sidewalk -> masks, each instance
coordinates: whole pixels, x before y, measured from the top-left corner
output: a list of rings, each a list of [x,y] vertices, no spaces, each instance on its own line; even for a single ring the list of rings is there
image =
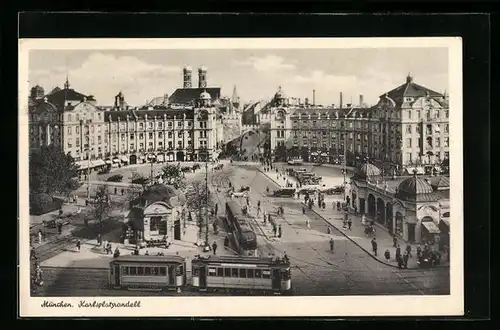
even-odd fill
[[[387,229],[374,222],[376,226],[376,239],[378,247],[378,251],[377,256],[373,255],[372,249],[371,238],[366,237],[364,233],[364,227],[361,222],[361,218],[349,213],[349,217],[352,221],[352,225],[351,230],[343,230],[343,223],[344,213],[335,209],[332,210],[332,202],[325,198],[326,206],[324,210],[317,207],[317,204],[310,210],[306,207],[307,212],[314,212],[328,223],[335,229],[376,260],[391,267],[398,267],[395,258],[395,254],[396,248],[393,247],[393,237],[388,233]],[[265,172],[259,166],[258,170],[279,186],[284,187],[284,183],[287,179],[295,184],[295,179],[290,177],[285,174],[278,174],[274,169],[270,172]],[[412,257],[408,262],[408,269],[418,269],[417,265],[416,250],[418,245],[412,245]],[[404,253],[407,243],[399,238],[397,239],[401,249],[401,253]],[[447,255],[443,254],[441,258],[441,264],[437,267],[449,266],[449,262],[445,260]],[[389,262],[385,261],[384,254],[386,250],[389,250],[391,258]]]

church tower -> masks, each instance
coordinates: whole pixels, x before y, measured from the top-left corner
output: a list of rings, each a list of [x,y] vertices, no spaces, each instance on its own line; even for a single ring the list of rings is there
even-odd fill
[[[192,71],[191,67],[187,66],[183,68],[183,88],[192,88]]]
[[[198,88],[206,88],[207,86],[207,69],[203,66],[198,69]]]
[[[232,106],[235,108],[239,108],[240,103],[240,99],[237,93],[236,85],[234,85],[233,91],[231,99]]]

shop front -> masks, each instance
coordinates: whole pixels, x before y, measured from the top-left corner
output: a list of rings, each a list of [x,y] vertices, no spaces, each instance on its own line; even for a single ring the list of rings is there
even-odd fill
[[[430,245],[438,245],[440,241],[440,231],[438,225],[436,225],[431,217],[424,217],[421,222],[421,239],[422,243]]]

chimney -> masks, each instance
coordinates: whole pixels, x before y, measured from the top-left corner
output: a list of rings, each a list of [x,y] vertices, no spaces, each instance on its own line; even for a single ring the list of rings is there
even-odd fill
[[[313,96],[312,105],[314,106],[316,104],[315,101],[315,90],[313,90]]]
[[[200,67],[198,70],[198,87],[201,88],[206,88],[207,86],[207,69],[204,67]]]
[[[359,96],[359,106],[362,107],[364,102],[363,96],[361,93]]]
[[[304,104],[306,107],[309,106],[309,99],[307,98],[305,98],[305,104]]]
[[[344,93],[340,92],[340,97],[339,108],[342,108],[343,106],[343,94]]]
[[[191,67],[187,66],[183,68],[183,88],[192,88],[192,71]]]

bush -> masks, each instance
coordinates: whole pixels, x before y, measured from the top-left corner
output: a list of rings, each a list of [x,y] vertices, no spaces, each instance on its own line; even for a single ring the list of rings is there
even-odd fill
[[[57,198],[53,198],[49,195],[44,193],[34,194],[30,196],[30,214],[35,215],[40,215],[60,209],[62,205],[62,200]]]
[[[107,179],[108,182],[121,182],[123,178],[123,175],[119,174],[117,174],[112,176]]]

